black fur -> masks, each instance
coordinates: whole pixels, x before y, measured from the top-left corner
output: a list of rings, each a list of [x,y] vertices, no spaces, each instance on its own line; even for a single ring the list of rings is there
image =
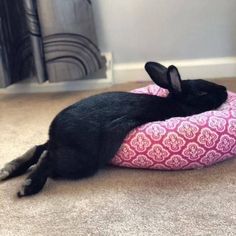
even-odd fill
[[[215,109],[227,100],[227,92],[225,87],[209,82],[202,80],[188,80],[182,81],[176,67],[170,66],[168,69],[158,63],[150,62],[144,67],[154,82],[158,85],[169,90],[169,94],[167,98],[143,94],[137,94],[126,92],[112,92],[96,95],[85,99],[65,109],[57,115],[51,124],[49,132],[49,141],[45,144],[37,147],[35,152],[32,156],[30,162],[29,157],[23,165],[21,157],[21,164],[6,173],[7,165],[0,171],[0,179],[4,179],[22,174],[33,164],[38,163],[28,177],[27,180],[18,194],[20,197],[37,193],[41,190],[47,179],[47,177],[77,179],[90,176],[94,174],[101,168],[105,166],[115,155],[122,143],[126,135],[133,129],[148,122],[157,121],[162,121],[174,117],[183,117],[192,115],[210,110]]]

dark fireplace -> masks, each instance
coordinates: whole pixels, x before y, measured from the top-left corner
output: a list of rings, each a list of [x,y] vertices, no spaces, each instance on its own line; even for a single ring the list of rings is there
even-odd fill
[[[45,81],[54,82],[78,80],[83,79],[87,76],[105,67],[105,60],[101,55],[97,43],[97,41],[91,1],[87,0],[0,0],[0,87],[5,87],[20,80],[31,76],[35,76],[40,84]]]

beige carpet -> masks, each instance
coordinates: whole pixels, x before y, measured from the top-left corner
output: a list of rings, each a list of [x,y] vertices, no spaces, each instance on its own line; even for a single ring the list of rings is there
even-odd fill
[[[21,184],[24,177],[20,177],[0,184],[0,236],[10,236],[47,235],[51,236],[66,235],[70,236],[79,235],[99,235],[103,236],[122,235],[184,235],[188,236],[197,235],[210,235],[217,236],[236,235],[236,158],[206,169],[191,171],[169,172],[109,168],[100,172],[95,177],[75,182],[64,181],[56,182],[50,179],[41,193],[36,196],[19,200],[15,195]],[[33,145],[44,142],[47,138],[47,128],[56,113],[66,106],[84,97],[102,91],[61,93],[53,94],[15,95],[0,95],[0,166],[21,154]],[[145,85],[133,83],[114,87],[109,90],[127,90]],[[236,91],[236,79],[219,81],[228,86],[231,90]]]

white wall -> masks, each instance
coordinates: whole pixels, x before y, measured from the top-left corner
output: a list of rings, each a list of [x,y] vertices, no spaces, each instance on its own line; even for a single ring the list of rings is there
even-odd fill
[[[175,60],[186,59],[232,57],[236,55],[236,0],[93,0],[93,4],[99,44],[102,51],[113,51],[114,63],[127,63],[144,62],[147,60]]]

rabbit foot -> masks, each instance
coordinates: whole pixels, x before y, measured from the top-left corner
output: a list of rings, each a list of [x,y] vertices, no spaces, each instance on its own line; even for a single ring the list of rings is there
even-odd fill
[[[32,193],[31,188],[32,190],[32,179],[26,179],[22,186],[20,190],[17,194],[17,195],[19,198],[29,195],[33,194]]]

